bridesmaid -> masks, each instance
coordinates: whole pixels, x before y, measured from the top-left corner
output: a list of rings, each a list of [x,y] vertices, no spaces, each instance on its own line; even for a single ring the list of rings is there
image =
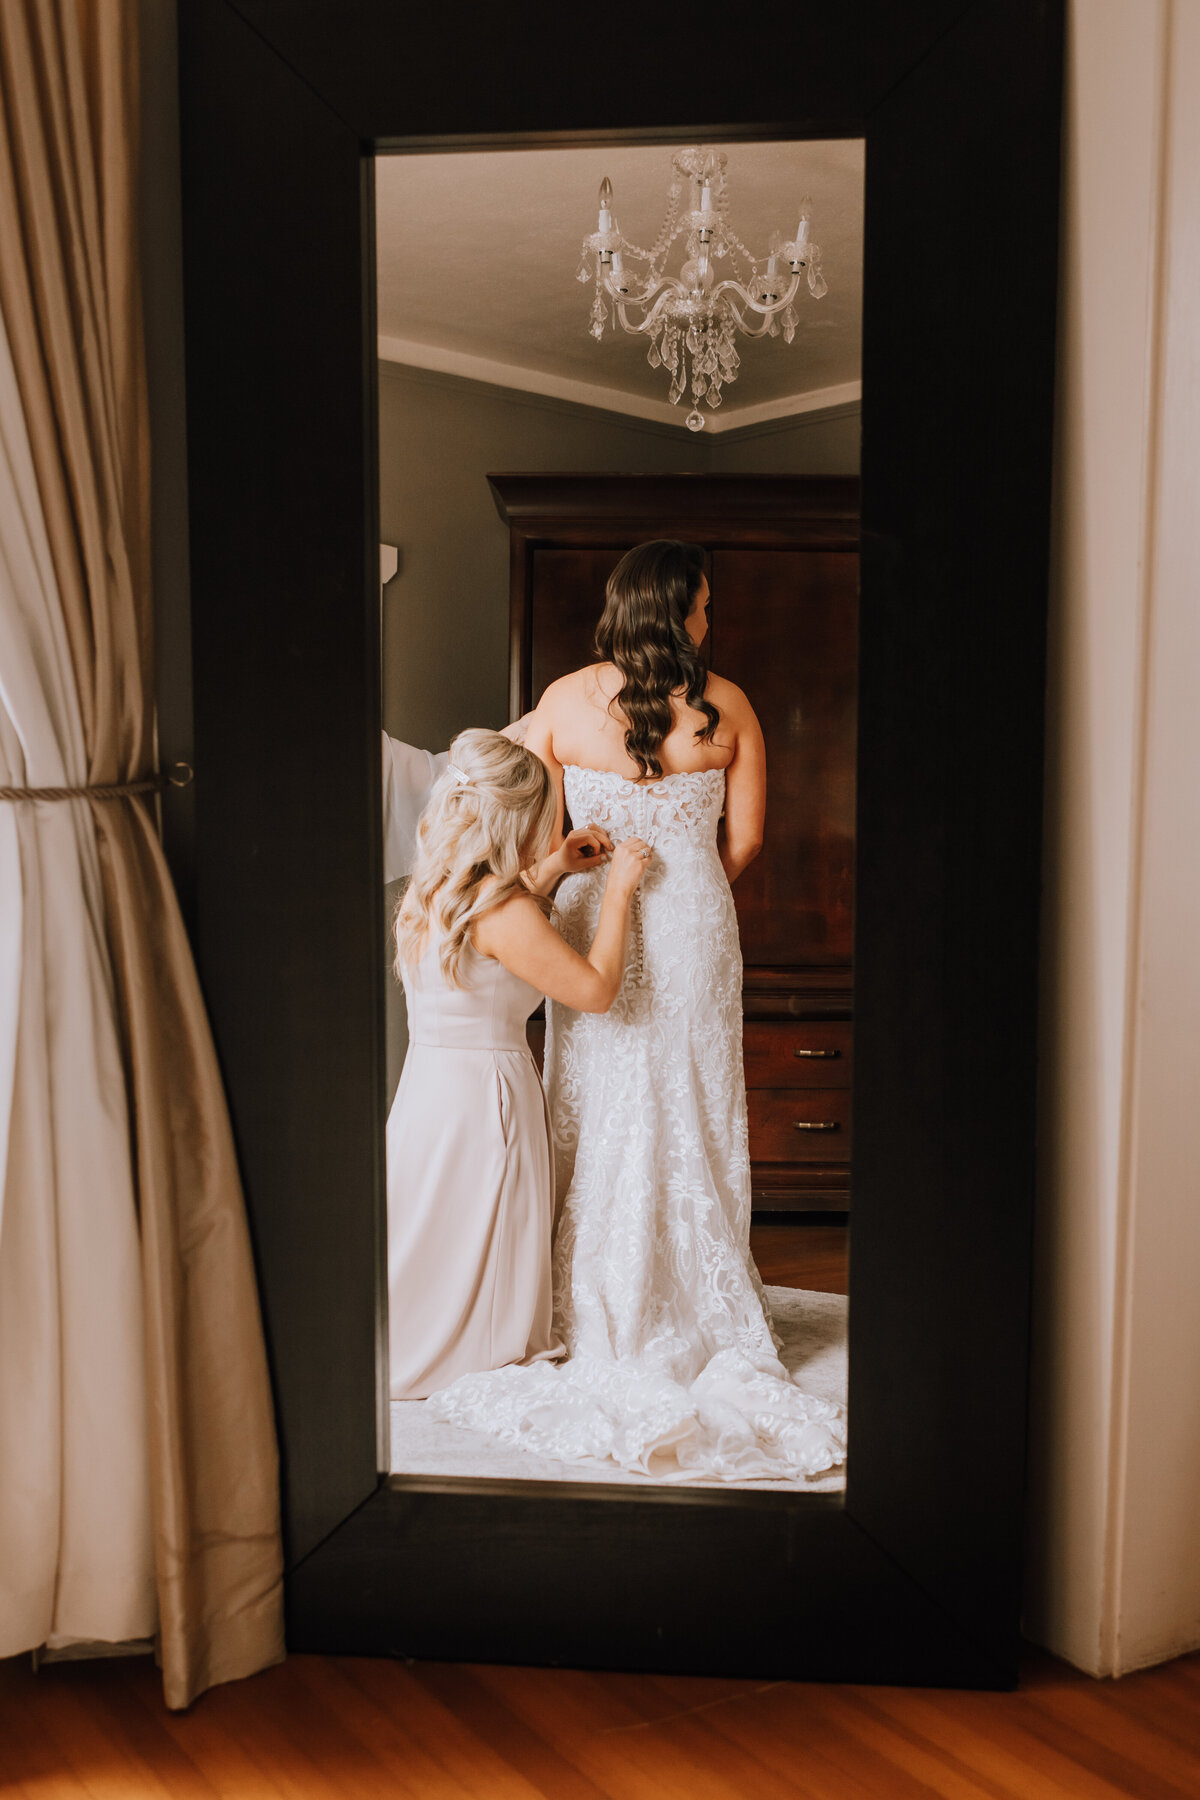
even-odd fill
[[[549,1128],[542,1085],[526,1041],[526,1020],[545,994],[578,1011],[606,1013],[618,993],[624,970],[631,900],[651,852],[639,838],[613,848],[606,832],[574,830],[554,852],[558,797],[545,764],[500,733],[471,729],[458,736],[418,827],[415,870],[396,919],[396,968],[407,997],[410,1047],[387,1127],[390,1390],[392,1400],[421,1399],[465,1374],[562,1356],[553,1328],[550,1264],[553,1178]],[[598,858],[610,864],[595,936],[585,956],[568,946],[549,921],[549,895],[564,876],[595,865]]]

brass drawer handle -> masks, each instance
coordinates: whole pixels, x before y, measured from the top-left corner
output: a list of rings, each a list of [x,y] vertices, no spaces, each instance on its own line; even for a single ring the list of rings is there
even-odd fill
[[[793,1053],[796,1058],[825,1059],[833,1059],[840,1056],[840,1050],[836,1048],[795,1048]]]
[[[840,1129],[840,1121],[793,1121],[794,1128],[801,1131],[831,1132]]]

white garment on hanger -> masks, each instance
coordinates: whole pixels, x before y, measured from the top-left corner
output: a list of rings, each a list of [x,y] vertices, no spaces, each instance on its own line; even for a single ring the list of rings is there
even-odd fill
[[[382,738],[383,772],[384,880],[390,882],[410,874],[415,860],[415,834],[420,815],[428,801],[434,784],[448,763],[448,752],[435,754],[394,739],[384,733]]]

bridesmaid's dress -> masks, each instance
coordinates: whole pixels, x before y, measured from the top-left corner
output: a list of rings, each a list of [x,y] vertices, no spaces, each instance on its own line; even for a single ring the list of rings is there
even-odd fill
[[[393,1401],[422,1399],[463,1375],[562,1356],[552,1323],[551,1240],[554,1185],[551,1140],[543,1087],[526,1040],[526,1021],[543,996],[496,962],[467,947],[460,966],[465,986],[457,989],[442,977],[436,943],[403,972],[411,1041],[387,1127],[390,1394]]]

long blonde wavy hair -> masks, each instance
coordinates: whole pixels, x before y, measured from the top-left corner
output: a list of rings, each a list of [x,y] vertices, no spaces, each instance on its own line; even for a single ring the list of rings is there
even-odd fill
[[[418,825],[415,869],[395,919],[396,974],[416,958],[431,930],[439,939],[439,961],[444,978],[454,986],[462,986],[460,965],[475,920],[522,889],[521,872],[543,858],[553,840],[557,818],[557,797],[548,770],[538,757],[494,730],[470,729],[457,735],[450,748],[450,765],[437,782]]]

